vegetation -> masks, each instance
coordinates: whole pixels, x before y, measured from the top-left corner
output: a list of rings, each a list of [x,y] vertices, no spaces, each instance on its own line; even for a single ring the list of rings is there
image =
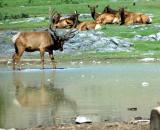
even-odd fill
[[[138,12],[142,12],[146,14],[152,14],[153,16],[153,24],[149,25],[143,25],[132,28],[132,26],[109,25],[106,25],[102,27],[102,31],[108,36],[116,36],[122,38],[132,38],[136,35],[146,36],[147,35],[154,34],[158,32],[159,32],[159,28],[157,28],[153,25],[159,24],[160,20],[160,16],[159,11],[160,7],[159,0],[141,0],[137,1],[135,6],[133,6],[133,0],[118,0],[115,2],[112,0],[101,0],[97,2],[97,0],[46,0],[48,1],[42,0],[0,0],[0,30],[12,29],[16,30],[18,29],[22,30],[26,30],[41,27],[48,27],[48,11],[49,7],[55,8],[55,9],[59,11],[63,14],[68,14],[73,12],[77,9],[79,13],[90,13],[90,9],[86,6],[89,5],[87,4],[94,5],[98,4],[99,6],[97,10],[98,12],[102,12],[102,11],[106,5],[110,5],[112,8],[117,9],[121,7],[127,7],[127,10],[132,11]],[[93,58],[99,59],[122,58],[142,58],[148,56],[143,54],[153,51],[155,53],[151,56],[153,57],[160,58],[160,54],[159,52],[160,48],[158,42],[148,42],[136,41],[136,42],[131,40],[134,44],[133,50],[130,52],[118,52],[110,53],[112,52],[104,53],[96,53],[96,57],[91,53],[82,54],[78,56],[68,55],[63,56],[59,55],[57,55],[57,59],[62,60],[75,59],[79,60],[84,59],[95,59]],[[17,23],[11,24],[11,22],[15,22],[19,20],[24,20],[24,18],[32,17],[36,17],[37,16],[47,17],[44,21],[38,22],[27,22]]]

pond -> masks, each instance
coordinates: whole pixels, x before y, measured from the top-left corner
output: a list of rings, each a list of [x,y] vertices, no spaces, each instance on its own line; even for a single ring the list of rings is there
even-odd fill
[[[35,68],[29,69],[24,69],[20,71],[12,71],[12,69],[5,66],[0,66],[0,128],[12,128],[10,127],[18,128],[35,127],[40,125],[47,126],[59,124],[63,124],[74,123],[74,120],[77,115],[83,115],[89,117],[93,122],[110,121],[127,121],[139,116],[145,118],[149,118],[151,109],[160,103],[160,67],[159,63],[123,62],[114,63],[110,62],[111,63],[87,64],[78,64],[59,65],[60,68],[56,69],[47,69],[43,70]],[[130,111],[129,108],[136,108],[136,111]]]

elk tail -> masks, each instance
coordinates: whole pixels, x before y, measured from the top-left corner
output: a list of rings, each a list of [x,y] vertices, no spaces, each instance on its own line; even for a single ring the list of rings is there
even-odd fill
[[[15,43],[16,43],[17,38],[19,37],[21,33],[19,32],[11,38],[12,42]]]

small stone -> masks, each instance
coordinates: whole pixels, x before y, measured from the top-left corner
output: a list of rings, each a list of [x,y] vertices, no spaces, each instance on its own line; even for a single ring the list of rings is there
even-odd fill
[[[82,116],[77,116],[75,120],[76,125],[77,124],[88,123],[92,123],[92,122],[88,117]]]

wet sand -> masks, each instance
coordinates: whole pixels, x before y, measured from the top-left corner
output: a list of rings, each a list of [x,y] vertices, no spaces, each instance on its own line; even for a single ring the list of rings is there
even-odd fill
[[[87,124],[83,124],[67,125],[62,125],[47,127],[43,127],[39,126],[41,127],[32,128],[28,128],[25,130],[149,130],[149,126],[148,122],[147,124],[143,122],[144,123],[133,123],[115,122],[110,123],[106,122],[102,122],[100,123],[95,123]]]

